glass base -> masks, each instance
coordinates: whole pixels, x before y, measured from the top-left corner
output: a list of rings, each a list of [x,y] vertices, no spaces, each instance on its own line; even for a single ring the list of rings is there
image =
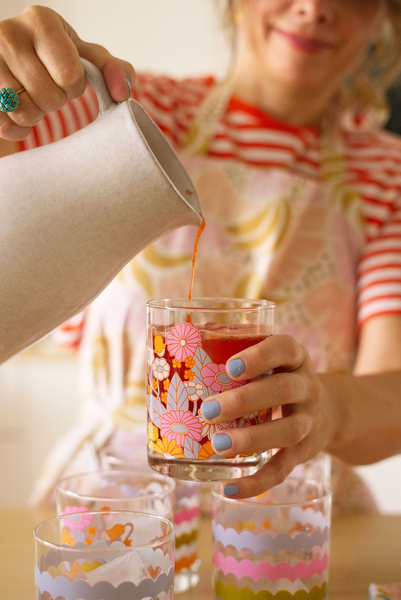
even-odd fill
[[[200,560],[197,560],[191,569],[186,569],[182,570],[178,573],[175,573],[174,580],[174,593],[176,594],[185,592],[190,589],[195,587],[199,583],[200,577],[198,572],[200,565]]]
[[[205,460],[177,458],[177,459],[166,457],[163,454],[155,452],[151,449],[148,449],[148,463],[155,471],[173,478],[203,482],[217,482],[254,475],[269,459],[271,455],[271,451],[266,451],[259,454],[246,457],[238,457],[231,459],[219,459]]]

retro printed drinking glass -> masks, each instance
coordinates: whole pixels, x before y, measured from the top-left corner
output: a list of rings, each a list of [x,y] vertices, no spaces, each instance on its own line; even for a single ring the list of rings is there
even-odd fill
[[[174,562],[174,526],[170,521],[161,517],[138,512],[124,511],[81,511],[60,516],[40,523],[34,530],[35,546],[35,572],[36,600],[105,600],[171,600],[173,596]]]
[[[161,516],[173,521],[175,498],[175,482],[156,473],[127,470],[102,470],[84,473],[80,473],[63,478],[57,484],[57,514],[65,514],[83,509],[90,510],[100,510],[105,506],[110,510],[121,510],[138,511]]]
[[[198,543],[201,509],[201,484],[193,481],[175,480],[175,497],[173,522],[175,526],[175,568],[174,589],[175,593],[185,592],[199,583],[199,571],[201,563],[198,550]],[[110,470],[141,471],[164,479],[168,482],[173,480],[165,476],[156,473],[148,466],[146,447],[146,436],[137,433],[131,442],[115,443],[105,447],[98,452],[102,468]]]
[[[329,487],[319,482],[290,476],[282,483],[262,495],[244,500],[235,500],[224,497],[217,488],[212,491],[213,567],[213,580],[214,598],[219,599],[246,598],[250,600],[258,600],[260,591],[267,598],[282,598],[288,600],[301,598],[326,599],[327,595],[331,509],[331,492]]]
[[[189,306],[188,299],[174,299],[152,300],[147,303],[147,374],[148,460],[152,468],[164,474],[177,478],[201,481],[222,481],[254,474],[270,457],[270,451],[244,456],[222,457],[214,453],[211,440],[215,433],[228,428],[249,426],[262,423],[271,418],[271,410],[266,410],[250,414],[230,422],[210,426],[202,416],[202,403],[208,397],[244,385],[248,381],[236,382],[230,377],[225,366],[230,357],[274,334],[275,322],[275,304],[266,300],[194,298]]]

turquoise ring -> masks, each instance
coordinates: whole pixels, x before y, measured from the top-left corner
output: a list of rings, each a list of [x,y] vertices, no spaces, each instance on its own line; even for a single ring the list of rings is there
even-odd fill
[[[24,87],[17,91],[11,88],[5,87],[0,90],[0,111],[8,113],[15,111],[19,104],[19,99],[18,94],[24,91]]]

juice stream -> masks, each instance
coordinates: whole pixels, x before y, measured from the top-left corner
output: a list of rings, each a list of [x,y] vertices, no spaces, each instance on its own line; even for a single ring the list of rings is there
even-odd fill
[[[202,215],[202,220],[201,224],[198,229],[194,245],[192,260],[192,270],[190,284],[188,299],[189,303],[189,309],[191,306],[193,294],[193,289],[195,269],[198,250],[199,243],[201,235],[206,225],[204,217]],[[188,313],[186,318],[186,322],[192,323],[192,319],[190,313]]]

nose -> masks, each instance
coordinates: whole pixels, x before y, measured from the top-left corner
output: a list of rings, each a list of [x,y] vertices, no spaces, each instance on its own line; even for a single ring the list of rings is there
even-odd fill
[[[333,21],[335,12],[332,1],[328,0],[295,0],[293,7],[293,14],[298,20],[307,23],[329,24]]]

